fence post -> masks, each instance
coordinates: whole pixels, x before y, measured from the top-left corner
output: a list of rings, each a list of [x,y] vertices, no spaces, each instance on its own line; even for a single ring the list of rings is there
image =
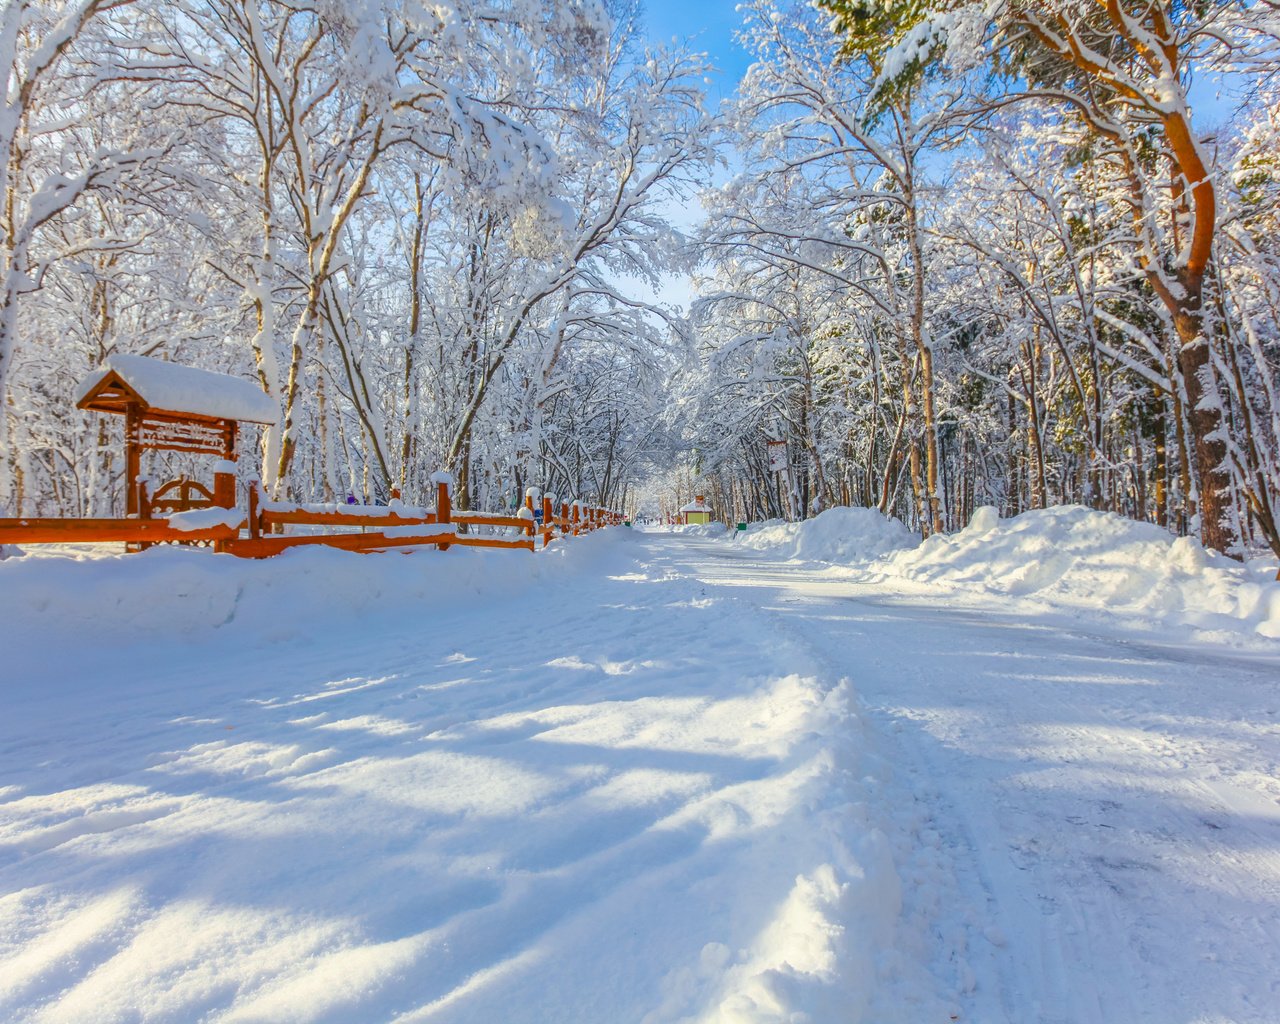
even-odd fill
[[[260,539],[261,534],[260,507],[260,480],[255,477],[247,480],[248,524],[249,537],[254,540]]]
[[[215,504],[224,508],[231,508],[235,507],[236,483],[236,464],[235,460],[223,458],[215,467],[213,491]]]
[[[553,522],[556,497],[553,493],[543,496],[542,502],[543,524],[543,543],[544,549],[553,537],[554,526]]]
[[[521,533],[531,538],[534,537],[536,526],[532,510],[526,505],[520,508],[517,513],[517,518],[522,520]]]
[[[453,479],[448,473],[436,473],[431,476],[436,485],[436,525],[448,525],[452,523],[451,490]],[[447,542],[442,542],[436,545],[439,551],[446,551],[451,545]]]
[[[446,525],[452,522],[451,496],[449,483],[444,480],[438,480],[436,484],[437,493],[436,500],[436,509],[437,523]]]

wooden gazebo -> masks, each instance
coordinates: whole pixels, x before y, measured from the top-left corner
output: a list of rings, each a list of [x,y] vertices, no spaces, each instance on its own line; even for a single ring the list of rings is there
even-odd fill
[[[276,403],[250,380],[137,355],[114,355],[80,385],[75,404],[81,410],[125,415],[126,513],[131,518],[160,504],[174,511],[208,504],[230,508],[236,504],[235,477],[239,423],[272,424],[280,415]],[[140,485],[141,453],[147,450],[166,450],[218,456],[223,461],[215,468],[212,492],[195,482],[183,479],[169,482],[148,496]]]

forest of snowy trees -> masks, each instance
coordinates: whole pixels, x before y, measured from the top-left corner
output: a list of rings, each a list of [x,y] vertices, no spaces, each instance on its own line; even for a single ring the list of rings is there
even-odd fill
[[[710,62],[693,47],[650,48],[638,3],[574,0],[11,0],[0,14],[0,58],[9,70],[0,121],[4,202],[0,214],[0,506],[10,514],[110,515],[122,502],[119,424],[73,411],[76,384],[111,353],[140,353],[257,379],[280,406],[280,421],[262,436],[260,472],[270,494],[302,500],[425,498],[433,471],[456,474],[461,508],[509,505],[528,484],[617,507],[706,493],[725,518],[803,517],[836,504],[873,505],[927,534],[962,527],[975,507],[994,504],[1005,514],[1072,501],[1157,523],[1235,554],[1280,545],[1280,4],[1273,0],[1187,4],[1179,0],[824,0],[820,5],[761,0],[742,5],[741,39],[755,63],[721,111],[704,99]],[[688,316],[652,297],[692,273],[698,290]]]
[[[1280,423],[1280,241],[1276,233],[1280,182],[1280,10],[1274,2],[1188,4],[1163,0],[824,0],[825,11],[757,2],[746,6],[744,36],[756,59],[724,126],[742,170],[714,199],[703,243],[713,272],[698,310],[698,331],[710,358],[697,421],[703,469],[715,468],[716,492],[742,513],[799,515],[832,504],[876,505],[929,533],[963,526],[974,507],[994,503],[1005,514],[1074,501],[1197,534],[1221,551],[1280,545],[1276,527]],[[1247,102],[1220,105],[1222,124],[1192,117],[1192,99],[1212,97],[1219,82]],[[784,487],[765,463],[768,439],[785,440],[791,468]]]
[[[15,509],[101,515],[121,499],[118,423],[88,422],[69,408],[78,381],[113,352],[142,353],[257,378],[280,405],[281,419],[263,438],[262,478],[270,493],[322,501],[353,494],[384,501],[393,487],[420,500],[431,473],[449,466],[459,478],[459,503],[479,507],[519,493],[526,482],[619,505],[662,422],[662,386],[684,334],[667,314],[628,297],[628,283],[656,279],[680,258],[679,241],[654,210],[701,181],[712,154],[702,101],[703,60],[684,51],[644,52],[631,17],[610,20],[596,4],[540,0],[450,5],[389,0],[75,0],[59,4],[18,0],[2,13],[0,48],[11,69],[0,134],[6,154],[0,360],[6,456],[0,502]]]

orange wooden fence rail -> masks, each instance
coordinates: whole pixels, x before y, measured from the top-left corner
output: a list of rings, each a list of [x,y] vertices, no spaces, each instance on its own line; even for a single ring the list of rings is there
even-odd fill
[[[576,536],[606,526],[622,524],[620,513],[579,503],[559,502],[530,488],[523,508],[515,515],[509,515],[453,510],[449,482],[443,479],[437,481],[435,511],[401,505],[397,499],[388,506],[307,506],[264,501],[257,480],[248,485],[248,512],[237,521],[234,514],[222,516],[223,521],[201,526],[201,509],[223,509],[222,505],[202,504],[190,496],[191,488],[182,488],[182,510],[169,517],[154,517],[167,503],[151,501],[140,486],[138,518],[110,519],[70,519],[28,518],[0,519],[0,544],[94,543],[123,542],[137,549],[157,543],[204,544],[241,557],[265,558],[293,547],[317,545],[355,551],[371,551],[425,545],[446,549],[452,545],[537,551],[561,537]],[[283,532],[289,526],[318,527],[342,531],[300,535]],[[473,532],[476,527],[507,528],[513,535],[495,536]],[[541,523],[535,513],[535,503],[540,503]]]
[[[98,543],[111,542],[140,543],[155,543],[159,542],[188,543],[224,541],[237,536],[238,530],[223,525],[200,530],[182,530],[171,526],[167,519],[66,519],[25,517],[0,520],[0,544]]]

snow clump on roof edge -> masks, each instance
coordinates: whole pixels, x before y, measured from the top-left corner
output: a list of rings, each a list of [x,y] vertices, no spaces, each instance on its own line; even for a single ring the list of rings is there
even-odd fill
[[[111,371],[116,372],[151,408],[165,411],[268,424],[276,422],[279,416],[278,404],[254,382],[241,377],[197,368],[141,355],[115,354],[81,383],[74,400],[77,404]]]

